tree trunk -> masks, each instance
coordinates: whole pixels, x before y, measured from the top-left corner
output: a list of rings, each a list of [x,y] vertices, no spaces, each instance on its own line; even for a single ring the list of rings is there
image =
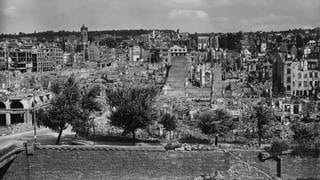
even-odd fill
[[[260,121],[259,120],[258,118],[257,126],[258,140],[258,144],[260,148],[261,146],[262,134],[262,130],[263,126],[262,126]]]
[[[281,178],[281,159],[282,158],[278,157],[275,159],[277,163],[277,177]]]
[[[93,132],[93,142],[95,146],[95,128],[94,119],[92,120]]]
[[[93,142],[95,145],[95,125],[93,125]]]
[[[61,136],[63,131],[63,128],[60,128],[58,137],[56,141],[56,145],[59,145]]]
[[[136,139],[135,134],[135,130],[132,130],[132,136],[133,134],[132,143],[134,146],[135,144]]]
[[[258,144],[260,148],[261,146],[261,135],[262,134],[258,133]]]

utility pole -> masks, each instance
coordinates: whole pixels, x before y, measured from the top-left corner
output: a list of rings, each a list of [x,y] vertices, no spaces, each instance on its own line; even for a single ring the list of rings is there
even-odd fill
[[[36,143],[37,139],[36,127],[37,125],[36,119],[35,106],[35,90],[36,90],[34,87],[33,94],[33,119],[34,133],[34,143]]]

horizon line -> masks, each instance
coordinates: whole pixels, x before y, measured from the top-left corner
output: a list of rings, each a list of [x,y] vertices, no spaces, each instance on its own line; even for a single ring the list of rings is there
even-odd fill
[[[253,30],[245,31],[241,30],[235,31],[229,31],[221,32],[223,31],[213,32],[215,31],[209,32],[201,32],[197,31],[197,32],[181,31],[181,33],[185,33],[186,32],[190,34],[196,34],[194,33],[203,34],[211,34],[209,33],[218,34],[236,33],[240,32],[244,33],[257,32],[280,32],[284,31],[301,30],[312,30],[320,28],[320,26],[317,26],[313,27],[307,27],[309,28],[298,27],[286,29],[272,30]],[[35,30],[34,32],[14,32],[8,33],[0,32],[0,34],[1,36],[6,35],[10,35],[21,36],[18,34],[22,33],[26,35],[32,34],[36,34],[46,32],[52,32],[56,33],[61,32],[80,32],[80,27],[79,30],[67,30],[63,29],[59,30],[45,30],[39,31]],[[157,30],[162,31],[167,30],[176,32],[176,30],[172,29],[168,29],[162,28],[164,29],[156,28],[154,29],[140,28],[132,29],[109,29],[97,30],[99,29],[93,30],[89,30],[88,33],[93,32],[112,31],[122,31],[126,30],[128,31],[141,30],[150,31]],[[176,29],[181,29],[179,28],[178,28]]]

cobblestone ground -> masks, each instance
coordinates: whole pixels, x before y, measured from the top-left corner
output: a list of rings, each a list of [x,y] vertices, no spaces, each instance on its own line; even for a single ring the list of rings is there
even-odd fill
[[[184,90],[185,79],[187,76],[188,75],[189,63],[187,63],[187,58],[185,57],[173,57],[171,61],[171,67],[169,73],[167,84],[171,89],[170,91],[169,89],[167,96],[184,97],[185,95],[185,88]]]
[[[169,73],[168,79],[167,80],[167,84],[170,88],[166,96],[169,97],[185,97],[187,92],[188,96],[188,97],[201,98],[208,98],[210,95],[210,88],[200,88],[192,86],[191,82],[188,82],[187,88],[185,91],[185,80],[188,76],[189,66],[190,68],[191,63],[187,62],[187,58],[185,57],[173,57],[171,63],[171,67]]]

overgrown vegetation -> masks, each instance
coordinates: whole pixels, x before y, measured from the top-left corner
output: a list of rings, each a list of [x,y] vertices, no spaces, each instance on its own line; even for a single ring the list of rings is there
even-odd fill
[[[260,147],[263,141],[264,140],[269,140],[273,138],[277,132],[278,128],[280,125],[276,118],[275,117],[272,110],[268,107],[263,105],[257,105],[259,106],[255,106],[251,112],[249,112],[243,116],[241,127],[242,129],[240,134],[244,137],[250,140],[256,139],[258,140],[258,144]]]
[[[204,134],[210,135],[214,135],[219,134],[217,135],[223,136],[227,134],[230,130],[234,129],[234,126],[233,121],[229,113],[228,114],[225,110],[219,109],[218,110],[205,112],[201,114],[200,113],[198,126]]]
[[[293,139],[295,144],[294,148],[293,155],[310,155],[317,156],[317,158],[320,154],[320,123],[305,123],[297,122],[291,126],[291,130],[294,132]]]
[[[124,134],[132,133],[133,143],[135,143],[136,137],[136,130],[141,128],[142,129],[146,128],[153,120],[156,120],[156,117],[153,105],[155,97],[158,93],[159,89],[154,86],[141,87],[137,86],[132,87],[124,86],[123,87],[119,87],[115,89],[111,89],[107,90],[107,101],[110,105],[112,109],[111,110],[111,116],[109,117],[111,121],[111,125],[124,129]]]
[[[284,140],[277,139],[273,141],[269,150],[268,150],[272,155],[276,156],[280,155],[285,151],[286,151],[290,148],[288,142]]]
[[[88,91],[81,95],[79,86],[76,81],[74,76],[70,76],[66,81],[60,80],[53,83],[51,91],[53,92],[54,96],[50,103],[50,106],[45,110],[40,110],[36,113],[40,124],[49,128],[59,133],[56,144],[60,143],[61,136],[63,132],[68,126],[69,124],[72,126],[72,130],[76,132],[79,136],[87,136],[91,127],[90,122],[90,113],[100,110],[100,106],[95,100],[101,89],[94,87]]]
[[[172,115],[168,113],[166,113],[166,114],[162,116],[160,123],[161,124],[162,124],[164,128],[168,133],[169,131],[170,139],[171,137],[171,132],[176,129],[176,120],[175,116]]]

